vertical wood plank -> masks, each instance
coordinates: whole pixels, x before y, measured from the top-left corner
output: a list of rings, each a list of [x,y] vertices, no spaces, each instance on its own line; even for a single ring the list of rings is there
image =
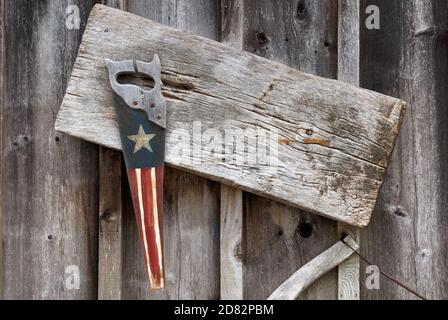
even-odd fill
[[[221,300],[243,300],[243,254],[242,249],[243,233],[243,206],[242,191],[238,189],[225,185],[221,185],[221,210],[220,233],[220,268]]]
[[[124,225],[125,247],[123,289],[123,299],[218,299],[220,294],[219,263],[219,184],[172,168],[166,168],[165,178],[164,207],[164,241],[166,277],[166,287],[163,291],[149,292],[141,251],[137,237],[134,216],[127,191],[124,196]],[[126,1],[126,10],[188,32],[214,39],[219,39],[219,7],[217,1],[196,0],[192,1],[180,0],[163,1],[159,0],[139,1]]]
[[[448,110],[446,106],[448,102],[448,39],[446,19],[448,15],[448,3],[444,1],[397,1],[363,1],[362,11],[369,5],[377,5],[381,13],[380,30],[367,30],[363,27],[364,39],[362,47],[363,67],[361,81],[361,86],[404,99],[408,104],[408,109],[377,204],[371,223],[362,233],[362,251],[386,272],[415,289],[421,294],[432,299],[447,299],[446,272],[448,268],[448,235],[446,231],[448,194],[448,125]],[[389,281],[382,279],[379,290],[369,290],[362,286],[362,297],[369,299],[416,299],[413,295]]]
[[[353,84],[359,86],[360,80],[360,30],[362,21],[360,19],[360,1],[339,0],[338,7],[338,80]]]
[[[122,190],[121,186],[122,178],[122,153],[116,151],[100,147],[99,152],[99,236],[98,259],[98,299],[103,300],[121,300],[122,270],[122,196],[121,198]],[[123,0],[104,0],[103,4],[120,9],[124,8]]]
[[[245,208],[245,251],[244,277],[245,299],[265,299],[291,275],[307,262],[321,253],[337,241],[337,223],[259,197],[245,192],[244,196]],[[256,1],[248,0],[245,4],[244,37],[243,48],[253,53],[276,60],[303,71],[330,78],[337,78],[337,1],[322,1],[300,0],[275,2],[267,0]],[[337,299],[337,273],[334,269],[317,281],[302,294],[300,299]]]
[[[351,257],[341,263],[338,267],[338,300],[360,300],[360,258],[356,255],[352,255]],[[342,238],[344,234],[349,234],[359,245],[360,235],[360,231],[355,227],[347,225],[342,223],[338,223],[338,235]]]
[[[220,247],[221,299],[226,300],[239,300],[243,299],[243,254],[242,250],[243,234],[243,192],[239,189],[233,188],[226,185],[221,185],[221,208],[220,231]],[[243,0],[225,0],[221,2],[221,42],[238,49],[242,49],[244,2]]]
[[[244,0],[221,0],[221,42],[222,42],[237,49],[242,49],[243,45],[244,11]]]
[[[3,121],[1,120],[3,117],[4,104],[5,84],[4,72],[6,68],[5,61],[6,42],[4,32],[5,34],[5,1],[0,1],[0,152],[3,157]],[[0,261],[0,300],[3,296],[3,284],[4,264]],[[0,239],[4,239],[2,235],[3,230],[2,225],[3,210],[3,206],[0,205]],[[0,241],[0,258],[3,259],[3,241]],[[0,165],[0,182],[3,181],[3,167],[4,166]],[[0,199],[3,199],[2,194],[3,192],[1,187],[0,189]]]
[[[112,299],[116,300],[121,299],[122,265],[122,216],[121,177],[122,153],[101,147],[100,150],[99,165],[99,237],[98,260],[98,299],[104,300],[108,300]]]
[[[338,7],[338,80],[344,81],[359,86],[360,70],[360,2],[349,0],[339,0]],[[350,258],[341,263],[338,267],[338,300],[358,300],[360,297],[360,284],[359,280],[360,264],[359,257],[353,254]],[[338,234],[340,238],[344,234],[349,234],[359,245],[360,237],[360,233],[358,228],[349,226],[342,223],[338,223]]]
[[[5,1],[4,39],[8,44],[5,48],[2,70],[5,82],[1,113],[2,146],[1,165],[1,186],[2,236],[3,250],[1,259],[2,267],[3,299],[91,299],[97,297],[97,255],[98,163],[98,148],[91,144],[55,132],[53,128],[57,111],[63,96],[87,17],[94,1],[23,1]],[[66,9],[69,4],[78,5],[82,29],[67,29],[66,24]]]

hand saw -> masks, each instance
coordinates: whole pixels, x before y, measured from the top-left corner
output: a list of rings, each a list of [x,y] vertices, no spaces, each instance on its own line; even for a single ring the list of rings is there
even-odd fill
[[[108,69],[110,84],[115,94],[115,107],[129,183],[138,229],[143,247],[145,263],[149,278],[151,289],[160,289],[164,287],[164,274],[162,232],[163,202],[163,179],[166,119],[166,104],[161,92],[161,64],[158,55],[154,55],[153,61],[149,63],[136,60],[113,61],[109,59],[105,60]],[[118,76],[127,73],[135,73],[151,77],[154,81],[154,86],[150,91],[131,84],[120,84],[117,80]]]

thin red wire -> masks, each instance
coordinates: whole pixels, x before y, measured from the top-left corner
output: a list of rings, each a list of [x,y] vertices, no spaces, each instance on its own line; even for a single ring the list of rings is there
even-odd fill
[[[387,278],[401,287],[410,292],[419,298],[423,300],[427,300],[426,298],[417,292],[401,282],[384,272],[379,268],[379,272],[385,277]],[[345,242],[343,238],[340,240],[365,262],[370,265],[375,265],[366,258],[364,257],[356,250],[347,243]]]

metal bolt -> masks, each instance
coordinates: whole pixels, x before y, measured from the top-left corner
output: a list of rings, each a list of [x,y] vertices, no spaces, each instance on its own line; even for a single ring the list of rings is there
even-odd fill
[[[157,119],[161,120],[159,119],[161,119],[161,115],[159,113],[157,116]]]
[[[313,130],[309,129],[307,129],[305,133],[307,134],[305,135],[311,136],[313,134]]]

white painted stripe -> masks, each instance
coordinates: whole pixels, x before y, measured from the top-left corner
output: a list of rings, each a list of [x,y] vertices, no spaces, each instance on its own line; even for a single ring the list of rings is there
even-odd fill
[[[156,170],[155,172],[156,168],[151,168],[151,181],[152,189],[153,201],[154,225],[156,238],[156,242],[158,251],[158,255],[159,265],[161,273],[161,282],[162,288],[164,285],[163,267],[162,264],[162,252],[161,241],[159,223],[158,214],[157,191]]]
[[[141,179],[141,169],[137,168],[136,169],[137,190],[140,212],[141,225],[143,236],[142,234],[147,267],[147,269],[149,273],[150,280],[154,279],[153,278],[152,272],[150,267],[149,258],[149,253],[147,240],[146,233],[146,229],[144,217],[144,211],[145,213],[143,202],[142,186]]]

